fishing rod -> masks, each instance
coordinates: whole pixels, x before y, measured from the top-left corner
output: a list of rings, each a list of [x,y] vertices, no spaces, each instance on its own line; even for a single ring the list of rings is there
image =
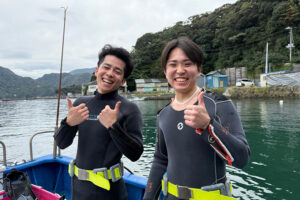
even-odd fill
[[[64,45],[65,30],[66,16],[67,8],[63,7],[60,7],[64,9],[64,20],[63,31],[62,48],[61,55],[60,72],[59,84],[58,93],[57,110],[56,122],[55,131],[56,132],[58,128],[59,112],[60,105],[61,91],[62,72],[63,59]],[[55,139],[54,141],[53,154],[53,158],[56,158],[57,149],[57,145]],[[58,149],[58,156],[60,156],[60,149]]]

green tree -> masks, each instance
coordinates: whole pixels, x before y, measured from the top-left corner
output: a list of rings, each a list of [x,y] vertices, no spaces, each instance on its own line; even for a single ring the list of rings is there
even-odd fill
[[[240,0],[233,4],[227,4],[210,13],[206,13],[192,16],[185,21],[177,22],[173,27],[167,27],[161,31],[156,33],[147,33],[138,39],[132,53],[135,63],[136,68],[133,74],[132,78],[151,78],[164,76],[161,69],[160,62],[161,51],[166,43],[171,40],[180,36],[187,36],[198,44],[204,52],[204,65],[203,72],[206,73],[213,70],[230,67],[246,67],[250,75],[253,74],[264,67],[266,41],[269,41],[269,50],[272,66],[279,66],[288,61],[289,50],[285,47],[289,42],[288,31],[284,29],[289,25],[293,25],[293,29],[295,45],[293,52],[293,61],[298,61],[300,56],[299,47],[300,49],[300,27],[297,27],[299,23],[299,10],[300,4],[298,0]]]

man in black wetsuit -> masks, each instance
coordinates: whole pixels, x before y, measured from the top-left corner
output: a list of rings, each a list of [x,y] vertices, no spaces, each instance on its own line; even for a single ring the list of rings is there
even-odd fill
[[[143,152],[142,131],[142,120],[140,111],[136,105],[118,94],[118,88],[125,83],[126,78],[130,75],[133,69],[132,61],[129,52],[122,48],[116,48],[106,44],[99,54],[98,66],[95,71],[98,89],[93,97],[80,97],[73,103],[68,98],[68,115],[61,123],[61,125],[55,135],[55,139],[59,147],[63,149],[71,145],[78,130],[78,146],[76,158],[69,168],[69,172],[72,177],[72,200],[119,199],[127,199],[127,191],[122,177],[123,171],[123,166],[120,161],[123,154],[133,161],[137,161]]]
[[[195,199],[216,200],[231,199],[231,186],[226,174],[226,163],[239,168],[245,167],[249,161],[250,151],[239,116],[232,102],[223,96],[205,91],[197,87],[197,79],[200,75],[203,61],[203,55],[201,49],[193,42],[187,38],[183,37],[171,41],[167,44],[162,53],[162,66],[166,77],[170,85],[174,88],[175,94],[175,98],[171,103],[161,110],[157,117],[157,129],[156,148],[152,165],[144,197],[144,200],[156,200],[162,189],[166,199]]]

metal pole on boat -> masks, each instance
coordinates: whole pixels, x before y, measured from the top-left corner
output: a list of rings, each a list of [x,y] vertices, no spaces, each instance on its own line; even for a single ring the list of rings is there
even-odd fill
[[[6,168],[7,165],[6,156],[6,147],[4,143],[5,142],[0,141],[1,146],[2,144],[3,152],[3,164]]]
[[[64,9],[64,19],[63,32],[62,47],[61,56],[60,73],[59,83],[58,94],[57,111],[56,123],[55,132],[56,132],[58,128],[59,112],[60,102],[61,92],[61,88],[62,72],[63,59],[64,45],[65,28],[66,18],[66,14],[67,8],[63,7],[60,7]],[[57,145],[54,139],[53,157],[54,158],[56,158],[57,149]],[[58,149],[59,153],[59,157],[60,155],[60,149]]]

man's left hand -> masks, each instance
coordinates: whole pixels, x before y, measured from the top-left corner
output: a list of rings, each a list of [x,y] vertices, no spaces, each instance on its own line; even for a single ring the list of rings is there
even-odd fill
[[[113,124],[117,121],[118,117],[119,110],[121,103],[121,101],[118,101],[116,104],[114,109],[111,109],[109,105],[106,105],[106,106],[101,112],[98,116],[98,119],[101,124],[105,127],[107,128],[112,127]]]
[[[185,124],[189,126],[194,128],[199,129],[205,130],[208,126],[210,121],[210,116],[209,116],[205,106],[203,97],[204,93],[203,91],[199,94],[198,99],[198,105],[188,105],[185,110],[184,113]]]

